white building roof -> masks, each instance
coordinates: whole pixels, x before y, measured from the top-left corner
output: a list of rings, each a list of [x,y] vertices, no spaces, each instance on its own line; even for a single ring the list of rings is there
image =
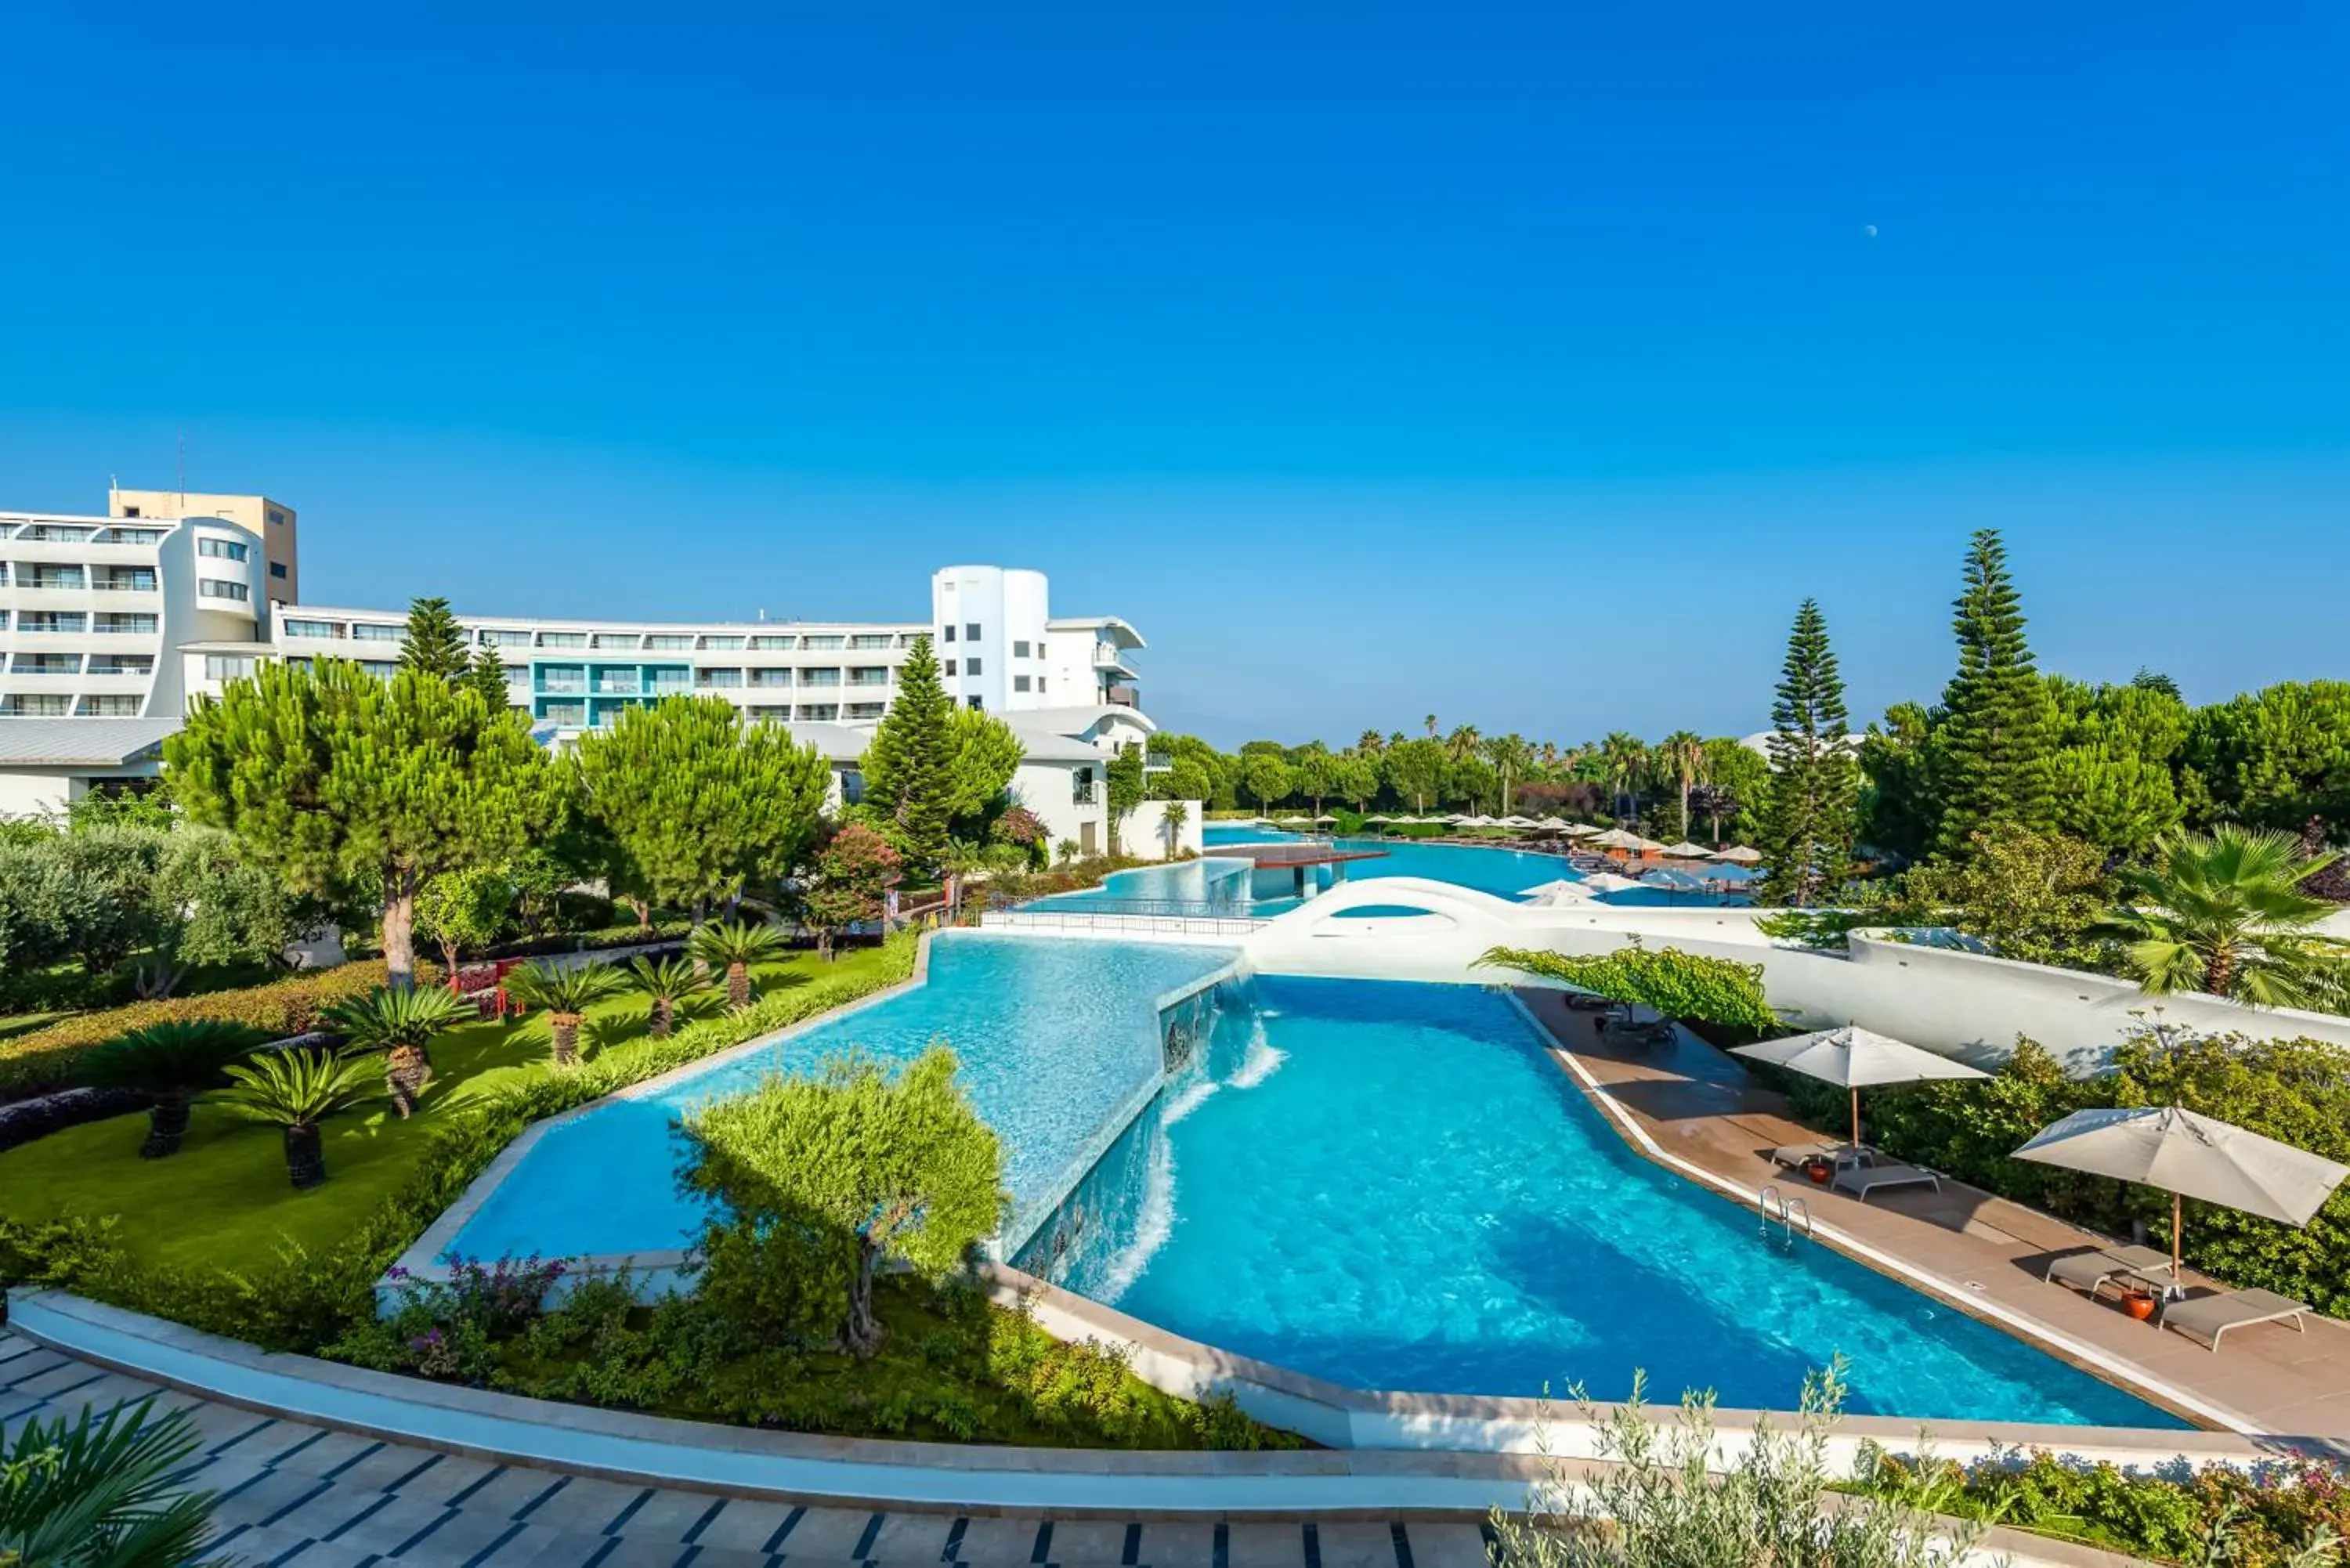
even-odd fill
[[[1140,634],[1130,624],[1118,617],[1092,617],[1057,618],[1049,618],[1046,624],[1048,630],[1092,630],[1107,638],[1121,649],[1141,649],[1148,646]]]
[[[1016,710],[999,715],[1018,727],[1036,729],[1072,737],[1086,733],[1108,717],[1125,720],[1148,733],[1157,732],[1157,725],[1138,709],[1119,704],[1096,704]]]
[[[1103,764],[1107,761],[1106,754],[1089,743],[1059,733],[1048,727],[1039,728],[1025,722],[1032,715],[1016,712],[1002,716],[1022,743],[1026,762],[1059,762]]]
[[[151,754],[166,737],[182,727],[179,718],[0,718],[0,766],[120,766]]]

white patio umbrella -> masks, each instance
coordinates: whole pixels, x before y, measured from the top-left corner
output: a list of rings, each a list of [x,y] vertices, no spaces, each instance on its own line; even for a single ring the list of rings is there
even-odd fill
[[[1549,815],[1536,821],[1535,826],[1543,830],[1554,832],[1568,833],[1573,831],[1573,825],[1555,815]]]
[[[1468,824],[1471,819],[1464,814],[1454,813],[1436,819],[1448,826],[1463,826]]]
[[[1985,1078],[1988,1074],[1907,1044],[1853,1025],[1846,1026],[1733,1049],[1733,1054],[1779,1065],[1816,1079],[1846,1087],[1850,1092],[1854,1147],[1861,1143],[1858,1090],[1865,1086],[1929,1080]]]
[[[1592,836],[1590,843],[1608,847],[1631,849],[1639,847],[1651,842],[1638,835],[1619,827],[1607,829]]]
[[[1602,830],[1586,824],[1569,824],[1564,826],[1563,831],[1569,836],[1580,839],[1591,838],[1598,835]]]
[[[1637,879],[1603,870],[1590,873],[1582,879],[1582,885],[1596,893],[1639,888],[1644,885]]]
[[[1499,826],[1497,819],[1480,814],[1459,819],[1461,826],[1475,827],[1489,827]]]
[[[1711,857],[1722,861],[1742,865],[1752,865],[1760,862],[1763,857],[1760,851],[1743,846],[1735,846],[1729,848],[1714,852]]]
[[[1587,882],[1561,879],[1552,881],[1526,890],[1523,895],[1528,907],[1551,908],[1586,903],[1595,897]]]
[[[1681,858],[1704,858],[1711,853],[1708,847],[1685,840],[1665,848],[1663,852],[1666,856]]]
[[[1535,820],[1518,815],[1510,815],[1500,819],[1500,826],[1521,829],[1533,828],[1540,826]]]
[[[2241,1127],[2178,1106],[2080,1110],[2044,1128],[2014,1152],[2014,1157],[2167,1189],[2173,1195],[2173,1278],[2182,1260],[2183,1197],[2191,1196],[2296,1227],[2304,1225],[2350,1172],[2350,1167]]]

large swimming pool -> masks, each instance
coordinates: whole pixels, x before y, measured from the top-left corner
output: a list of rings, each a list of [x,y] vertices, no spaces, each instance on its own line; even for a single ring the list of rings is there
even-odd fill
[[[1791,1406],[1805,1371],[1840,1351],[1851,1360],[1855,1411],[1919,1417],[2167,1427],[2184,1424],[2138,1399],[1813,1242],[1765,1238],[1753,1214],[1633,1155],[1544,1053],[1523,1017],[1503,997],[1475,988],[1263,977],[1223,989],[1208,1048],[1193,1056],[1020,1262],[1175,1333],[1359,1387],[1523,1396],[1585,1384],[1596,1397],[1621,1397],[1642,1367],[1657,1398],[1711,1386],[1728,1407]]]
[[[699,1227],[704,1210],[677,1189],[675,1122],[691,1106],[744,1092],[768,1074],[806,1072],[827,1058],[855,1050],[892,1061],[910,1060],[934,1042],[951,1046],[961,1060],[961,1083],[1003,1144],[1006,1184],[1015,1205],[1004,1234],[1024,1238],[1157,1085],[1162,1062],[1159,1002],[1232,965],[1234,952],[1212,948],[1041,940],[975,932],[944,932],[931,940],[928,983],[769,1047],[721,1062],[649,1097],[608,1101],[584,1116],[548,1128],[461,1230],[451,1249],[466,1256],[617,1254],[681,1248]]]

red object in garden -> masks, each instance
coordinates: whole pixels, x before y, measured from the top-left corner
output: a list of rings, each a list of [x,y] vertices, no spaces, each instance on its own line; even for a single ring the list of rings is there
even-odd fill
[[[1804,1163],[1803,1168],[1805,1175],[1814,1184],[1826,1185],[1832,1173],[1830,1165],[1823,1160],[1814,1159]]]
[[[2143,1322],[2151,1318],[2156,1309],[2156,1299],[2151,1293],[2135,1292],[2123,1295],[2122,1300],[2123,1308],[2135,1320]]]

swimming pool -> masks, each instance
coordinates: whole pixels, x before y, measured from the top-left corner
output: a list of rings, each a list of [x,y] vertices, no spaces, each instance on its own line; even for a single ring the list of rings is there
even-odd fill
[[[1158,1083],[1162,1064],[1159,1000],[1230,967],[1235,954],[1224,949],[1031,939],[948,931],[932,938],[927,983],[769,1047],[721,1062],[645,1099],[615,1099],[546,1130],[461,1229],[450,1250],[469,1257],[606,1255],[681,1248],[705,1211],[675,1188],[677,1147],[671,1129],[687,1107],[746,1091],[769,1073],[806,1071],[826,1058],[856,1049],[891,1061],[910,1060],[933,1042],[947,1044],[960,1057],[960,1082],[1003,1144],[1005,1182],[1015,1205],[1003,1234],[1024,1238],[1131,1116],[1135,1099]]]
[[[1655,1398],[1711,1386],[1727,1407],[1791,1407],[1805,1372],[1841,1350],[1851,1361],[1853,1411],[1918,1417],[2180,1428],[2169,1414],[1815,1243],[1765,1240],[1753,1214],[1635,1156],[1545,1055],[1527,1023],[1505,999],[1475,988],[1261,976],[1223,989],[1207,1042],[1020,1258],[1022,1265],[1180,1334],[1359,1387],[1526,1396],[1579,1382],[1602,1399],[1627,1393],[1635,1368],[1646,1368]]]
[[[1296,907],[1299,900],[1286,892],[1293,874],[1284,869],[1256,874],[1256,897],[1251,898],[1252,877],[1244,861],[1217,856],[1218,846],[1236,844],[1294,841],[1297,836],[1256,829],[1232,836],[1230,829],[1210,828],[1204,858],[1115,872],[1098,888],[1050,896],[1037,902],[1051,908],[1089,904],[1167,905],[1167,911],[1203,915],[1246,914],[1269,917]],[[1563,858],[1510,849],[1420,844],[1402,840],[1346,839],[1336,841],[1339,848],[1374,852],[1378,857],[1344,863],[1344,877],[1349,883],[1409,876],[1465,886],[1512,900],[1549,882],[1580,878]],[[1339,867],[1321,867],[1308,871],[1320,889],[1334,886]]]

